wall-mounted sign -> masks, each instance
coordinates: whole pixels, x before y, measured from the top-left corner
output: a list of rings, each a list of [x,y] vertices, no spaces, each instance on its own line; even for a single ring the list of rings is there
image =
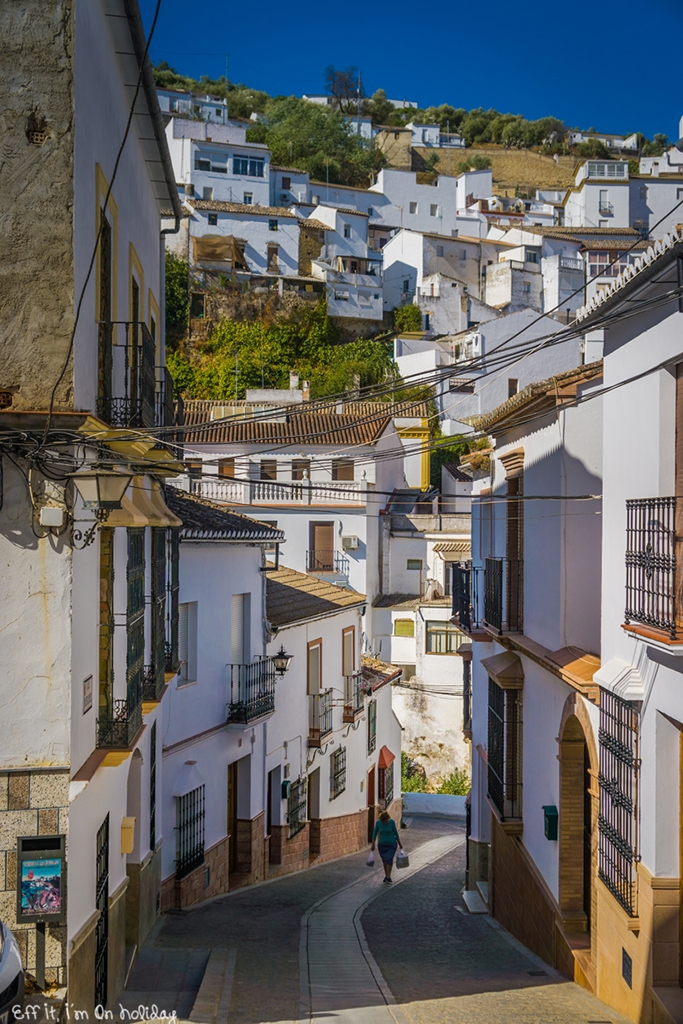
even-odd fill
[[[93,676],[89,675],[83,682],[83,714],[87,713],[93,706]]]
[[[17,860],[17,923],[39,923],[49,921],[64,921],[66,917],[66,885],[65,836],[18,837]]]

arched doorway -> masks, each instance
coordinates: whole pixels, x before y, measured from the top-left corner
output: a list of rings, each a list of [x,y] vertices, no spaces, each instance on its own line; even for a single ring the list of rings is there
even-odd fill
[[[597,851],[597,752],[587,711],[571,698],[572,704],[565,708],[559,737],[560,785],[559,830],[559,904],[565,932],[590,934],[595,914],[594,908],[595,896],[594,886]]]

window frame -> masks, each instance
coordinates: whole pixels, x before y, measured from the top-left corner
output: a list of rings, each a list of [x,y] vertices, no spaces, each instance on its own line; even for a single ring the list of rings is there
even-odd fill
[[[320,695],[323,691],[323,641],[321,636],[307,643],[306,671],[307,691],[307,695]],[[311,657],[314,651],[318,651],[318,666],[317,670],[318,678],[317,682],[318,688],[312,690],[312,672]]]
[[[346,747],[341,745],[338,749],[332,752],[330,756],[330,800],[334,800],[346,790]]]
[[[457,655],[459,648],[466,638],[464,634],[455,626],[447,620],[425,620],[425,655],[450,656]],[[444,642],[445,650],[430,650],[430,643],[433,643],[435,638],[441,636],[445,638]],[[457,641],[454,647],[450,646],[453,638]]]
[[[342,676],[347,677],[353,675],[356,669],[356,627],[353,625],[342,629]],[[351,662],[350,671],[346,671],[349,667],[346,654],[346,638],[351,635]]]
[[[332,481],[351,482],[355,481],[355,460],[351,459],[335,459],[332,463]],[[351,475],[340,475],[340,469],[346,472],[350,469]]]
[[[395,637],[400,637],[414,639],[415,637],[415,622],[414,618],[398,618],[393,620],[393,628],[392,635]],[[409,624],[410,628],[410,632],[399,632],[398,630],[399,624],[403,624],[407,627]]]

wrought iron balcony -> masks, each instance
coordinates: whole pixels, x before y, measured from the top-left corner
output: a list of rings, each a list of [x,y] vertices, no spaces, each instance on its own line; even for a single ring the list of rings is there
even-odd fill
[[[676,543],[676,523],[677,501],[675,497],[627,500],[626,575],[626,598],[625,621],[639,623],[652,629],[664,631],[672,639],[682,638],[683,634],[683,610],[676,594],[680,586],[680,570],[677,571]]]
[[[126,750],[131,748],[142,726],[142,692],[131,695],[132,687],[129,687],[129,695],[127,699],[114,700],[111,705],[111,711],[107,714],[98,716],[97,723],[97,747],[101,749]]]
[[[500,634],[504,632],[523,632],[523,561],[519,559],[497,558],[487,557],[484,574],[484,624]]]
[[[344,677],[344,699],[343,722],[354,722],[364,711],[365,688],[363,682],[363,676],[362,672],[358,672]]]
[[[471,562],[452,563],[452,613],[462,631],[469,634],[481,628],[481,608],[483,567],[473,566]]]
[[[332,550],[322,550],[319,549],[307,551],[307,572],[311,573],[324,572],[332,572],[342,576],[347,577],[349,572],[349,559],[340,553]]]
[[[333,732],[333,690],[329,689],[317,694],[309,694],[309,747],[319,747],[327,736]]]
[[[157,665],[153,664],[145,667],[143,682],[143,702],[158,702],[161,698],[165,683],[164,670],[165,672],[165,662],[163,661]]]
[[[96,403],[97,415],[112,427],[151,427],[155,425],[155,407],[157,403],[156,364],[156,342],[145,323],[133,321],[99,322],[99,354],[98,395]]]
[[[273,659],[269,657],[260,659],[250,664],[228,664],[230,678],[231,698],[227,711],[227,722],[232,723],[248,724],[275,712],[275,694],[276,672]]]
[[[602,216],[611,216],[613,213],[613,204],[607,201],[600,201],[598,206],[599,214]]]
[[[472,689],[471,660],[465,659],[463,662],[463,732],[471,738],[472,728]]]

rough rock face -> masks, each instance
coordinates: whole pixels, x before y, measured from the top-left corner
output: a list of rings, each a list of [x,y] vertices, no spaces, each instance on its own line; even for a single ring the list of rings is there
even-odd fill
[[[20,409],[48,407],[51,383],[57,379],[67,352],[73,321],[73,223],[74,121],[73,32],[74,0],[5,0],[0,6],[0,64],[4,70],[0,80],[0,174],[3,184],[0,194],[0,302],[3,311],[0,332],[0,390],[3,394],[2,406]],[[73,373],[67,372],[56,398],[55,409],[70,409],[73,398]]]

